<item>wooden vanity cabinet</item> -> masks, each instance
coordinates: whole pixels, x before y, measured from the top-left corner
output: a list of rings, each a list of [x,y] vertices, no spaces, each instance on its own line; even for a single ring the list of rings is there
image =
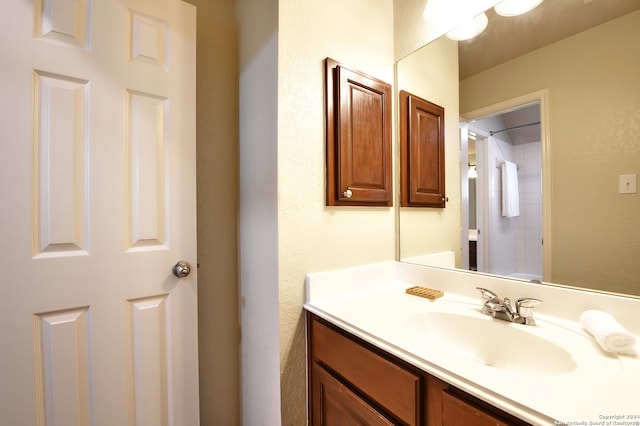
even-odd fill
[[[316,425],[349,425],[356,424],[376,426],[381,425],[394,425],[395,423],[373,405],[345,385],[332,374],[315,362],[312,366],[312,383],[314,388],[312,392],[314,396],[313,407],[313,418],[309,423]]]
[[[327,379],[327,374],[348,389],[363,402],[362,406],[351,406],[350,409],[357,411],[357,415],[362,417],[369,416],[369,411],[377,412],[381,420],[377,424],[399,424],[416,425],[420,424],[420,405],[418,398],[420,391],[421,379],[419,371],[390,360],[382,354],[316,317],[311,317],[309,323],[309,334],[311,382],[310,390],[312,394],[310,399],[313,409],[313,425],[329,425],[325,419],[334,417],[333,411],[338,407],[333,401],[336,386]],[[356,413],[342,413],[346,416],[354,417]],[[344,397],[350,399],[354,397]]]
[[[311,313],[307,312],[308,398],[308,423],[313,426],[362,425],[485,426],[523,426],[528,424],[477,399],[424,372],[412,365],[348,333]]]
[[[442,395],[442,426],[464,426],[468,425],[481,426],[509,426],[510,424],[469,403],[453,394],[449,393],[445,391]]]

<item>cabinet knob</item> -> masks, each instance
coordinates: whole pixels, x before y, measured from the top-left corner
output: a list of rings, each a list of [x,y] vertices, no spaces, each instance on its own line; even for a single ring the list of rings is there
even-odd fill
[[[343,193],[344,197],[349,198],[351,198],[353,194],[351,190],[349,189]]]

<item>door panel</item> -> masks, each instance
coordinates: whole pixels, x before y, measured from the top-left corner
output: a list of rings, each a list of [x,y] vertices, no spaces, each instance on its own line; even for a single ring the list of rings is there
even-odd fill
[[[133,396],[136,424],[160,425],[167,424],[170,417],[170,406],[167,402],[171,395],[171,378],[168,373],[172,370],[168,362],[171,358],[170,347],[167,343],[168,336],[167,323],[170,316],[170,300],[166,294],[155,297],[151,297],[129,301],[131,346],[130,350],[132,359],[131,373],[133,378]]]
[[[33,142],[33,184],[34,230],[33,253],[35,257],[53,255],[78,255],[87,254],[88,198],[88,164],[89,136],[88,131],[89,81],[77,79],[36,70],[34,71]]]
[[[87,307],[69,310],[35,315],[34,322],[36,381],[36,397],[38,424],[82,425],[91,423],[92,406],[91,391],[92,387],[91,380],[90,314]]]
[[[6,272],[0,279],[0,337],[2,341],[0,407],[3,425],[198,425],[196,270],[184,279],[173,276],[172,266],[181,259],[196,265],[195,216],[195,8],[179,0],[9,0],[1,5],[0,42],[0,130],[0,227],[0,267]]]
[[[166,147],[167,137],[165,133],[168,111],[168,99],[148,94],[127,91],[127,113],[126,146],[128,161],[126,185],[129,193],[128,200],[128,208],[129,250],[145,247],[154,247],[159,248],[165,245],[167,232],[167,204],[168,198],[167,189]]]

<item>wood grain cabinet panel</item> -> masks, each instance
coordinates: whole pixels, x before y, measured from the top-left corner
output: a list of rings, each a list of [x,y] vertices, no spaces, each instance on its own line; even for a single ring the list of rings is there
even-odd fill
[[[446,392],[443,392],[443,416],[443,426],[509,426],[509,424],[478,408],[457,397]]]
[[[346,67],[327,57],[325,61],[326,71],[326,131],[327,145],[326,149],[327,173],[326,203],[330,206],[353,205],[391,206],[393,201],[392,190],[392,181],[391,128],[392,118],[391,85],[361,72]]]
[[[400,91],[401,137],[400,144],[401,166],[401,205],[405,207],[429,207],[444,208],[446,199],[445,189],[444,134],[444,108],[405,91]]]
[[[336,374],[355,387],[385,411],[391,414],[397,419],[408,425],[418,425],[420,416],[417,398],[420,384],[420,376],[392,362],[346,337],[336,330],[325,325],[316,319],[311,321],[311,343],[313,350],[313,361],[326,365]]]
[[[313,392],[313,421],[309,424],[318,425],[366,425],[370,426],[387,425],[393,425],[394,423],[365,400],[346,386],[318,364],[313,363],[312,382],[314,387]]]

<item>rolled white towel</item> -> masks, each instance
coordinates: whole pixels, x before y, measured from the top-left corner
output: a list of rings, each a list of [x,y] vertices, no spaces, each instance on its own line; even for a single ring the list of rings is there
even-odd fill
[[[613,353],[631,355],[638,355],[636,348],[636,339],[634,335],[627,330],[611,315],[605,312],[597,310],[588,310],[582,313],[579,320],[583,327],[594,337],[596,341],[605,351]]]

